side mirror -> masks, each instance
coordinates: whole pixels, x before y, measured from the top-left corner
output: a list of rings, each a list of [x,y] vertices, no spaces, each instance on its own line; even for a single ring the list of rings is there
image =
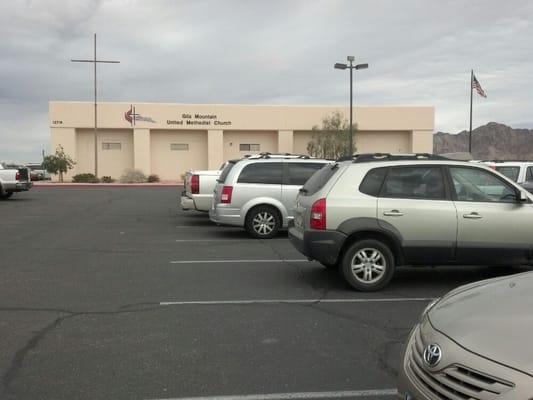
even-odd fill
[[[522,190],[519,191],[519,196],[518,198],[519,202],[523,203],[528,201],[528,197],[526,193]]]

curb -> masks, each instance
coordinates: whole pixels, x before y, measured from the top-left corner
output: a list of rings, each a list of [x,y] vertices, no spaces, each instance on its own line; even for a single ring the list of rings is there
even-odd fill
[[[46,188],[61,188],[68,189],[91,188],[99,189],[106,188],[159,188],[163,187],[172,188],[182,187],[184,185],[181,183],[171,183],[167,184],[155,183],[129,184],[115,184],[111,183],[107,184],[103,183],[92,184],[86,183],[44,183],[38,184],[34,182],[33,189]]]

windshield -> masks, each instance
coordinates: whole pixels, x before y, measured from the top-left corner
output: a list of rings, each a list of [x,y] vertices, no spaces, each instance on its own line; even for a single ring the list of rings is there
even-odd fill
[[[498,172],[517,183],[519,177],[520,167],[516,166],[497,166],[496,169]]]

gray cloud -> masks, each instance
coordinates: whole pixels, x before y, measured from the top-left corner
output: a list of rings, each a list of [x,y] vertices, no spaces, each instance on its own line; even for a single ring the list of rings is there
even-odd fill
[[[533,36],[533,2],[516,0],[511,5],[497,1],[463,1],[431,2],[422,0],[314,1],[127,1],[10,1],[0,3],[0,77],[0,158],[34,161],[49,145],[48,100],[92,100],[92,75],[90,65],[69,63],[70,58],[86,58],[92,55],[92,34],[97,31],[99,57],[120,60],[122,64],[99,67],[99,90],[101,99],[107,101],[137,101],[197,103],[318,104],[347,104],[348,74],[333,70],[332,64],[353,53],[362,62],[370,62],[370,68],[357,74],[356,102],[365,105],[434,105],[436,109],[436,129],[455,132],[466,128],[468,122],[469,70],[474,69],[489,98],[475,97],[474,125],[494,120],[516,126],[533,127],[531,78],[533,53],[530,49]]]

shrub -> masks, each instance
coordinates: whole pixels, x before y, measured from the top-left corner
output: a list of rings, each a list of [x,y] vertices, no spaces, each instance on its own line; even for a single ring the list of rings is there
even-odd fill
[[[94,174],[90,173],[81,173],[83,174],[78,174],[73,176],[72,181],[76,183],[97,183],[100,181],[99,180]]]
[[[156,174],[153,174],[149,175],[147,179],[149,183],[159,182],[160,180],[159,176]]]
[[[119,182],[126,183],[143,183],[147,181],[147,179],[143,172],[139,170],[133,169],[127,169],[121,177]]]
[[[101,178],[101,182],[104,183],[112,183],[116,181],[110,176],[104,176]]]

